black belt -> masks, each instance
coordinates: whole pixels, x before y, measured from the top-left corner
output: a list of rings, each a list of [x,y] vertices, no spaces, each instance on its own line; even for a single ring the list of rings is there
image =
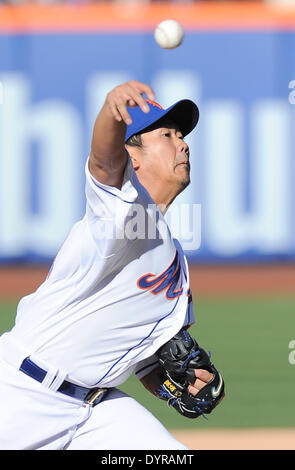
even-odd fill
[[[95,406],[104,399],[109,389],[97,388],[88,388],[74,384],[65,380],[60,386],[57,391],[69,396],[80,400],[88,404]],[[47,374],[47,371],[43,369],[36,364],[28,357],[23,360],[23,361],[19,369],[21,371],[41,383],[42,383]]]

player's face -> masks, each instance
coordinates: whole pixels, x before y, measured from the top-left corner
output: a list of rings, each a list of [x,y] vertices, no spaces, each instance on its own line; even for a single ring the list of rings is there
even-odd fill
[[[159,180],[162,184],[166,184],[174,187],[177,195],[188,185],[190,181],[189,147],[185,141],[181,132],[175,124],[171,122],[161,123],[161,127],[157,127],[149,131],[142,134],[142,152],[141,159],[142,171],[147,172],[153,176],[155,182]]]

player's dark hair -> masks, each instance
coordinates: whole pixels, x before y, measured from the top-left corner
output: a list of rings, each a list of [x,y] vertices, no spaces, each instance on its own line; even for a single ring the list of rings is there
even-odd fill
[[[127,140],[126,145],[140,147],[142,147],[142,143],[141,134],[136,134],[132,136]]]
[[[146,128],[145,128],[143,132],[147,132],[162,126],[169,125],[175,125],[175,123],[168,116],[168,118],[165,116],[159,120],[155,123],[152,124]],[[142,142],[141,132],[130,137],[125,144],[126,145],[142,148],[143,145]]]

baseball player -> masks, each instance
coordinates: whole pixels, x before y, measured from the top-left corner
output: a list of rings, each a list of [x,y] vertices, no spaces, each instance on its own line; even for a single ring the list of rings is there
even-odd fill
[[[116,388],[134,372],[145,387],[184,416],[192,418],[211,412],[225,394],[223,380],[206,353],[188,333],[187,328],[194,322],[187,263],[180,245],[171,235],[164,218],[165,211],[190,180],[189,149],[184,137],[197,125],[199,114],[197,106],[191,100],[182,100],[165,110],[155,102],[154,91],[147,85],[136,80],[121,84],[109,92],[94,125],[90,154],[86,163],[86,209],[84,217],[75,224],[60,249],[46,279],[36,291],[20,300],[14,327],[0,337],[0,406],[1,410],[0,449],[41,449],[54,450],[71,449],[187,449],[175,440],[156,418],[132,398]]]

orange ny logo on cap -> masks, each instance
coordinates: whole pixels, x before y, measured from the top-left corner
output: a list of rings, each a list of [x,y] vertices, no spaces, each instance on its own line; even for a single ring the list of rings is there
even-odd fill
[[[161,109],[163,109],[163,107],[154,101],[147,99],[146,100],[146,101],[154,106],[156,106]]]

